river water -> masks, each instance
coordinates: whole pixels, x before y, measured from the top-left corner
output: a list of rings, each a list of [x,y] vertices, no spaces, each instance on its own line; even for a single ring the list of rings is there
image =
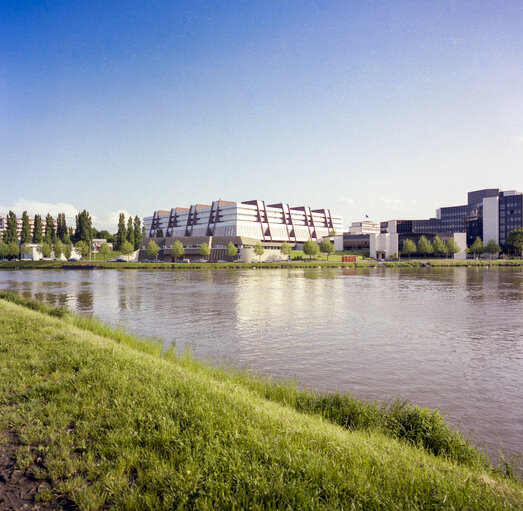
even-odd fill
[[[198,358],[279,377],[296,379],[300,386],[321,391],[344,391],[367,400],[387,400],[399,397],[419,406],[439,409],[477,445],[487,449],[494,459],[499,448],[509,455],[521,454],[523,449],[523,271],[519,268],[479,269],[475,268],[350,269],[200,271],[80,270],[0,271],[0,287],[97,317],[114,325],[118,324],[135,333],[161,339],[166,346],[174,342],[178,350],[190,349]]]

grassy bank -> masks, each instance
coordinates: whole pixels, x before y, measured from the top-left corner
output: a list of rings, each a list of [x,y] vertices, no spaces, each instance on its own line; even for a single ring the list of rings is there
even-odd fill
[[[434,267],[499,267],[506,266],[523,267],[523,259],[501,260],[483,260],[479,261],[473,260],[430,259],[420,260],[414,260],[388,261],[380,263],[370,260],[360,260],[355,263],[345,263],[338,261],[297,261],[273,263],[238,263],[234,262],[214,263],[143,263],[125,262],[121,263],[100,261],[87,261],[73,262],[51,261],[6,261],[0,262],[0,269],[59,269],[72,266],[79,267],[86,265],[94,265],[100,269],[136,269],[155,270],[160,269],[165,270],[218,269],[223,270],[246,269],[272,269],[307,268],[374,268],[379,266],[388,268],[433,266]]]
[[[188,356],[176,357],[172,352],[162,354],[160,344],[144,341],[91,320],[4,292],[0,300],[0,428],[5,443],[14,446],[17,467],[41,489],[36,498],[54,505],[74,505],[86,510],[107,507],[132,509],[215,508],[374,509],[510,509],[522,505],[521,484],[489,468],[485,459],[442,421],[439,414],[398,404],[387,407],[358,401],[348,396],[321,396],[296,390],[295,386],[256,379],[245,373],[208,368]]]

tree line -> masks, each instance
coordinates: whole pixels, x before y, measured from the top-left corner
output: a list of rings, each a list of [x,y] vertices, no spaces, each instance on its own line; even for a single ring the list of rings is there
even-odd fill
[[[99,231],[92,226],[92,218],[88,211],[84,210],[75,216],[76,224],[74,229],[66,225],[65,213],[57,214],[56,227],[53,217],[48,213],[44,222],[41,215],[34,216],[32,229],[27,211],[22,213],[20,236],[18,234],[18,220],[16,214],[10,210],[6,219],[6,227],[0,241],[0,258],[15,258],[23,254],[31,254],[33,250],[29,247],[30,243],[37,244],[39,251],[45,259],[50,257],[52,252],[58,260],[63,254],[69,260],[73,251],[73,247],[84,257],[89,254],[93,239],[102,239],[113,243],[113,248],[127,254],[139,249],[142,241],[145,236],[145,228],[141,226],[141,221],[139,217],[129,217],[126,226],[124,213],[120,213],[118,229],[117,233],[113,235],[105,230]],[[110,250],[108,243],[103,243],[99,250],[103,253],[109,254]]]
[[[443,256],[452,256],[461,250],[453,237],[446,241],[446,242],[436,235],[431,243],[426,236],[422,235],[419,239],[417,244],[410,239],[406,239],[403,243],[401,254],[409,256],[414,254],[421,255],[426,257],[430,255]],[[492,257],[501,251],[501,248],[494,239],[490,240],[487,245],[483,245],[481,240],[478,236],[470,248],[466,249],[467,252],[476,255],[484,253],[490,253]]]

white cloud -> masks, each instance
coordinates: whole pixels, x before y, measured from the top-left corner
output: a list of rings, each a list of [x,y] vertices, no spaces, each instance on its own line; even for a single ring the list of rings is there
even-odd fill
[[[348,197],[343,197],[343,196],[339,198],[339,202],[344,205],[349,207],[351,209],[359,209],[358,205],[356,204],[354,200]]]
[[[380,199],[382,208],[388,211],[406,212],[411,208],[410,204],[400,199],[394,197],[388,196],[382,196]]]
[[[514,140],[514,143],[518,145],[523,145],[523,134],[519,134],[521,135],[516,136]]]
[[[126,221],[126,223],[129,216],[135,217],[125,210],[120,210],[118,211],[114,211],[108,212],[105,216],[101,217],[91,215],[92,217],[93,226],[100,230],[106,229],[112,232],[116,232],[120,213],[124,213]]]

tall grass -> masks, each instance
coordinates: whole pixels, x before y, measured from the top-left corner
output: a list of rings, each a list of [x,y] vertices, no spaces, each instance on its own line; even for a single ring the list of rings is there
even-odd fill
[[[487,455],[479,451],[456,430],[447,424],[439,411],[413,406],[404,401],[396,400],[391,403],[381,402],[367,402],[357,399],[349,394],[332,393],[324,394],[298,389],[296,382],[280,380],[257,376],[251,373],[230,368],[214,368],[197,361],[190,353],[176,354],[173,349],[167,352],[162,352],[162,341],[133,336],[120,328],[113,328],[94,318],[72,313],[63,308],[58,308],[30,299],[9,291],[0,291],[0,298],[48,315],[62,318],[68,323],[98,335],[132,347],[143,352],[168,359],[196,371],[212,374],[214,378],[242,385],[264,398],[293,408],[300,412],[320,416],[351,431],[380,431],[388,436],[423,448],[433,454],[472,466],[489,467],[489,461]]]

